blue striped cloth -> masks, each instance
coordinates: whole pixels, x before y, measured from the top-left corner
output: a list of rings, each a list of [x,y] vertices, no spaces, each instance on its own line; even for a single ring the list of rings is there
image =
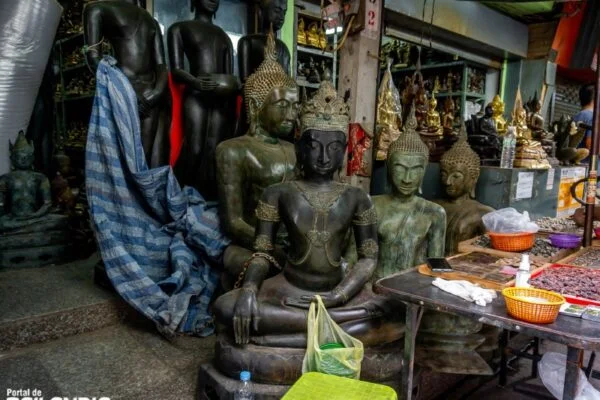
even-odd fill
[[[106,56],[99,65],[96,78],[97,86],[89,127],[86,149],[86,184],[88,200],[96,236],[108,276],[119,294],[131,305],[154,322],[163,333],[183,332],[203,336],[211,335],[214,330],[213,319],[207,310],[220,276],[210,265],[221,263],[223,251],[230,241],[221,234],[216,207],[208,205],[195,189],[186,186],[182,191],[170,166],[148,169],[142,146],[136,95],[126,76],[117,68],[115,59]]]

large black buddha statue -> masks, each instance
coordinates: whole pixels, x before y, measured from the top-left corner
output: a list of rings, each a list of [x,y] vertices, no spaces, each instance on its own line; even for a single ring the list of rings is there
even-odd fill
[[[211,22],[219,4],[219,0],[191,0],[191,8],[195,13],[195,19],[191,21],[184,21],[173,24],[168,31],[168,39],[169,61],[173,78],[176,82],[185,84],[186,88],[183,97],[183,106],[182,110],[184,139],[181,152],[174,169],[180,184],[194,186],[206,199],[215,200],[217,195],[215,153],[217,144],[234,136],[235,124],[235,109],[236,95],[239,89],[239,81],[233,74],[233,49],[231,41],[223,30]],[[185,71],[184,62],[185,57],[189,63],[189,71]]]
[[[95,71],[102,56],[101,46],[104,41],[110,43],[119,67],[129,80],[137,94],[141,128],[142,143],[146,158],[150,167],[154,167],[167,164],[169,159],[170,97],[161,30],[158,24],[144,8],[145,0],[106,0],[89,3],[85,6],[83,18],[87,61],[91,68]]]
[[[365,347],[362,379],[379,380],[392,371],[388,361],[378,361],[381,365],[371,368],[364,365],[378,357],[369,357],[369,348],[398,341],[403,335],[404,329],[398,307],[386,299],[373,294],[369,281],[376,268],[378,252],[376,212],[369,196],[360,189],[334,181],[333,176],[342,167],[346,146],[346,133],[348,126],[348,108],[330,83],[325,80],[312,100],[303,105],[301,115],[301,137],[297,145],[297,155],[301,176],[296,180],[270,186],[264,192],[256,209],[257,222],[253,253],[245,263],[242,273],[242,287],[218,298],[214,306],[217,321],[223,328],[217,346],[217,364],[223,372],[231,375],[250,364],[257,381],[285,384],[298,377],[306,345],[307,311],[316,294],[320,294],[331,317],[347,332],[362,341]],[[282,272],[271,278],[265,279],[271,265],[277,263],[272,253],[279,224],[285,225],[291,244]],[[354,232],[358,250],[358,260],[351,270],[343,271],[341,258],[350,231]],[[401,346],[388,351],[398,351]]]

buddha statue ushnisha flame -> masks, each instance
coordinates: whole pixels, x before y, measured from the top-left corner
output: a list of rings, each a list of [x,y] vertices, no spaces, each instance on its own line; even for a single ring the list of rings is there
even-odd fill
[[[376,160],[385,160],[387,156],[388,146],[400,137],[400,130],[402,110],[399,91],[394,84],[391,73],[391,67],[392,59],[388,59],[387,69],[383,76],[379,90],[377,109],[377,125]]]

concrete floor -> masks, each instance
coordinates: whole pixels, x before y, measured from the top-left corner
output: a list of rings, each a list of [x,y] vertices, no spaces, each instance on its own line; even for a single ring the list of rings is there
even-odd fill
[[[115,294],[95,286],[92,282],[93,268],[97,258],[93,257],[87,260],[65,265],[34,269],[0,270],[0,399],[4,398],[7,389],[39,389],[45,399],[60,396],[108,397],[112,400],[136,400],[140,399],[183,400],[194,400],[199,365],[214,358],[214,337],[204,338],[181,336],[169,341],[160,335],[151,323],[140,318],[133,312],[119,312],[124,306]],[[501,388],[497,386],[497,378],[484,383],[471,378],[440,398],[454,400],[532,399],[533,397],[515,392],[511,387]],[[531,361],[519,360],[509,380],[509,384],[529,375]],[[544,342],[543,351],[565,351],[564,346]],[[426,384],[439,384],[443,379],[433,379]],[[600,382],[593,380],[593,384],[600,389]],[[531,382],[541,384],[540,379]]]

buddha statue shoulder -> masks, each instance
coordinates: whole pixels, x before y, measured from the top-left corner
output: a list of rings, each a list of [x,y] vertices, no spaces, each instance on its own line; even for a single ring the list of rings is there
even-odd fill
[[[466,129],[463,125],[457,142],[442,157],[440,161],[440,177],[446,198],[434,201],[443,207],[446,213],[446,232],[445,249],[446,255],[452,255],[458,252],[459,243],[485,233],[486,230],[482,222],[482,216],[495,209],[475,201],[475,190],[480,172],[480,158],[471,148],[467,141]]]
[[[498,135],[502,136],[506,133],[507,129],[507,123],[504,117],[504,112],[505,106],[503,101],[501,100],[499,95],[496,95],[493,99],[491,104],[493,112],[492,117],[495,123],[495,129]]]
[[[294,130],[299,102],[298,90],[294,79],[290,77],[278,62],[275,53],[275,41],[271,33],[269,43],[265,50],[265,59],[258,69],[249,77],[244,87],[244,97],[250,125],[245,135],[221,142],[216,148],[217,187],[220,203],[221,220],[226,233],[234,243],[225,252],[225,267],[227,272],[230,265],[233,270],[228,274],[234,277],[239,274],[240,262],[250,254],[253,245],[256,220],[255,211],[264,189],[272,184],[286,182],[293,179],[296,160],[294,145],[280,138],[290,136]]]
[[[346,132],[348,128],[348,108],[331,83],[325,81],[312,99],[303,105],[300,118],[301,134],[297,147],[301,176],[296,180],[273,185],[265,190],[256,210],[257,222],[254,246],[255,253],[245,262],[240,289],[229,292],[217,299],[214,307],[217,320],[235,340],[236,345],[251,343],[265,347],[291,347],[303,349],[306,345],[307,309],[316,294],[320,294],[331,317],[367,347],[399,339],[403,336],[402,328],[382,336],[370,334],[376,327],[385,326],[392,320],[387,299],[374,295],[368,283],[377,265],[378,247],[376,228],[377,217],[369,196],[360,189],[334,181],[334,174],[342,166],[346,147]],[[285,225],[293,246],[289,250],[281,272],[269,279],[265,279],[270,264],[274,263],[273,251],[276,232],[280,224]],[[359,259],[354,267],[345,273],[341,266],[343,249],[349,232],[353,231],[359,250]]]
[[[380,85],[377,102],[377,134],[375,154],[376,154],[376,160],[385,160],[387,156],[387,152],[389,145],[399,137],[402,114],[400,95],[392,79],[391,68],[392,59],[388,58],[387,68]]]

